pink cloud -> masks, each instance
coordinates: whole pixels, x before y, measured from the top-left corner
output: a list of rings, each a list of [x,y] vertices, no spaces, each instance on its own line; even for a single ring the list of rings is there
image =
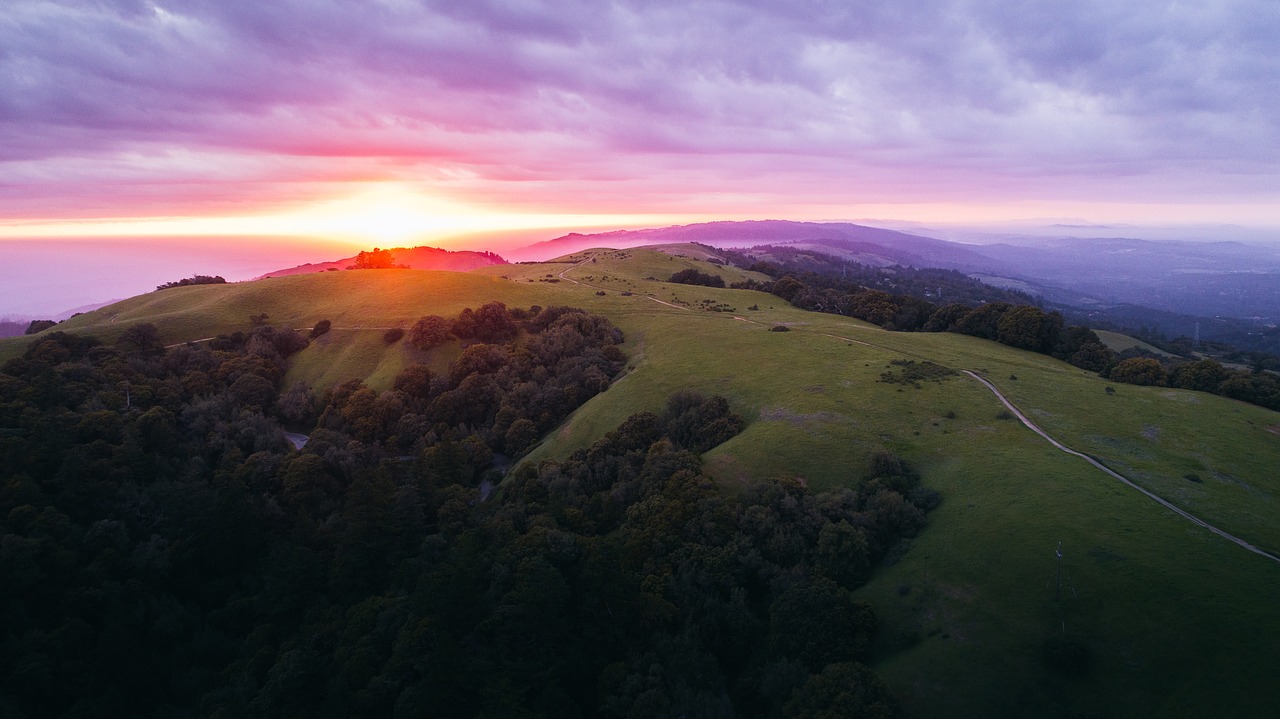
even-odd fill
[[[125,214],[226,211],[320,197],[345,180],[406,179],[461,198],[592,211],[673,211],[769,203],[769,215],[799,204],[881,201],[934,202],[1068,198],[1145,201],[1173,191],[1183,200],[1274,197],[1280,183],[1279,9],[1272,3],[1219,4],[1156,14],[1155,3],[1008,6],[996,2],[889,4],[746,2],[599,3],[393,2],[171,0],[163,3],[14,1],[0,24],[0,217],[86,216],[112,209]]]

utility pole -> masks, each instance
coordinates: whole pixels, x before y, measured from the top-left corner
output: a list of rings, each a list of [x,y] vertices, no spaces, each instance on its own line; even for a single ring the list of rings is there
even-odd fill
[[[1057,546],[1056,555],[1056,578],[1055,601],[1059,601],[1060,597],[1061,583],[1061,561],[1062,557],[1061,546],[1061,541],[1059,541]]]

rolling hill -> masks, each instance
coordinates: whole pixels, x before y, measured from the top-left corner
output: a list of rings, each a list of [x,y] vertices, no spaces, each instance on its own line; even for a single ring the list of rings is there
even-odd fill
[[[1273,246],[1230,241],[1144,240],[1131,238],[986,236],[987,244],[967,244],[893,230],[841,222],[822,223],[768,220],[740,222],[717,222],[586,235],[574,233],[515,251],[521,259],[542,259],[591,247],[632,247],[662,243],[694,242],[718,248],[748,248],[766,245],[815,251],[840,259],[876,267],[897,265],[958,270],[995,286],[1014,288],[1039,297],[1074,321],[1085,321],[1116,328],[1143,328],[1172,337],[1194,335],[1199,324],[1201,338],[1229,343],[1240,348],[1275,353],[1278,347],[1274,334],[1267,334],[1280,318],[1280,255]]]
[[[673,284],[664,279],[690,267],[736,282],[749,274],[667,249],[575,250],[548,263],[487,266],[468,273],[407,270],[309,273],[236,284],[184,287],[135,297],[63,322],[57,329],[113,338],[135,322],[153,322],[167,345],[249,328],[249,316],[265,313],[273,324],[304,328],[328,318],[334,329],[292,358],[286,383],[300,379],[322,387],[357,377],[382,390],[407,363],[447,363],[457,344],[424,353],[382,340],[385,329],[499,300],[512,307],[573,305],[604,315],[626,333],[627,371],[610,388],[585,404],[523,460],[535,463],[586,447],[636,411],[657,409],[680,388],[722,395],[748,422],[743,432],[704,455],[706,470],[729,493],[768,477],[796,477],[814,489],[856,484],[873,452],[886,448],[910,460],[942,499],[922,534],[900,546],[859,593],[882,618],[874,666],[915,716],[1268,716],[1280,700],[1272,674],[1280,655],[1280,620],[1272,601],[1280,592],[1280,564],[1222,539],[1052,445],[1014,419],[986,386],[960,373],[917,383],[888,382],[904,361],[925,361],[982,375],[1048,434],[1203,520],[1275,554],[1280,548],[1280,414],[1212,395],[1180,390],[1109,385],[1094,375],[1049,358],[962,335],[893,333],[849,318],[801,311],[764,293]],[[1045,650],[1060,638],[1087,650],[1087,668],[1063,672]],[[0,340],[0,360],[19,354],[32,338]],[[1062,584],[1054,583],[1060,547]]]

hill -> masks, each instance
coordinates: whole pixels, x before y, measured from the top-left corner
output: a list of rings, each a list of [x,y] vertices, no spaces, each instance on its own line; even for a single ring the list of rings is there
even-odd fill
[[[1280,346],[1272,330],[1280,319],[1280,253],[1272,246],[1225,241],[1145,240],[1128,238],[995,236],[996,244],[966,244],[898,231],[843,222],[820,223],[768,220],[743,222],[717,222],[586,235],[574,233],[517,250],[520,259],[542,259],[591,247],[633,247],[664,243],[692,242],[719,248],[756,248],[762,245],[819,252],[836,258],[877,267],[895,265],[959,270],[996,286],[1011,288],[1040,297],[1067,316],[1114,328],[1145,328],[1171,337],[1192,335],[1200,324],[1200,336],[1255,351],[1276,352]]]
[[[543,259],[592,247],[625,248],[670,243],[697,243],[719,248],[739,248],[767,244],[795,244],[805,248],[823,247],[829,254],[874,265],[896,264],[964,269],[990,268],[998,263],[959,244],[896,231],[850,223],[823,223],[776,220],[735,222],[725,221],[640,230],[629,230],[587,235],[573,233],[523,248],[518,252],[533,259]]]
[[[532,464],[586,447],[638,410],[658,410],[672,392],[686,388],[723,396],[747,422],[745,431],[704,455],[706,470],[727,493],[738,492],[768,477],[795,477],[812,488],[857,486],[873,452],[888,449],[919,467],[923,483],[943,498],[923,532],[900,546],[859,593],[882,619],[873,662],[911,713],[918,716],[1267,716],[1280,697],[1271,676],[1280,643],[1280,621],[1270,601],[1280,590],[1280,566],[1185,520],[1080,459],[1063,453],[1017,422],[985,386],[961,373],[915,382],[901,380],[907,361],[979,372],[1052,437],[1095,458],[1187,512],[1274,553],[1280,550],[1279,414],[1208,394],[1159,388],[1109,387],[1095,375],[1039,355],[960,335],[893,333],[844,317],[799,311],[771,294],[673,284],[665,278],[689,268],[737,282],[750,274],[669,248],[663,253],[646,250],[580,250],[546,263],[488,267],[469,273],[402,271],[316,273],[226,285],[177,288],[138,297],[68,320],[57,329],[115,337],[133,322],[153,322],[167,345],[248,328],[250,314],[302,329],[328,318],[335,329],[292,357],[287,379],[327,386],[355,376],[383,389],[406,363],[446,361],[456,344],[427,353],[382,341],[383,327],[407,326],[425,313],[449,316],[496,299],[512,307],[575,305],[605,316],[625,332],[626,374],[579,409],[526,457]],[[0,358],[19,353],[31,337],[0,341]],[[1065,646],[1087,660],[1066,665],[1055,652]],[[1054,580],[1060,546],[1063,583],[1057,598]]]
[[[393,257],[396,264],[410,269],[427,270],[440,270],[462,272],[490,265],[507,263],[499,256],[489,252],[465,251],[453,251],[423,246],[409,248],[396,248],[388,250]],[[309,263],[289,268],[271,271],[255,279],[260,279],[318,272],[345,270],[355,262],[356,256],[326,262]]]

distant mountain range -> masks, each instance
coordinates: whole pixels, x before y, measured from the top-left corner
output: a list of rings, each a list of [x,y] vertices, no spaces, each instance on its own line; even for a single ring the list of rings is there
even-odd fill
[[[594,234],[574,233],[519,249],[518,254],[533,259],[545,259],[593,247],[627,248],[653,244],[694,242],[720,248],[740,248],[768,244],[797,245],[807,249],[822,247],[829,253],[849,260],[877,266],[898,264],[978,271],[992,269],[992,259],[974,251],[971,246],[880,228],[841,222],[821,223],[778,220],[724,221],[651,229],[618,231]]]
[[[507,264],[506,260],[494,253],[482,251],[449,251],[437,248],[423,246],[410,248],[396,248],[388,250],[391,254],[395,263],[412,269],[425,270],[467,271],[481,267],[497,264]],[[259,279],[317,272],[344,270],[355,262],[356,257],[352,256],[333,261],[317,263],[309,263],[289,268],[272,271],[253,279]]]
[[[715,222],[672,227],[591,234],[574,233],[520,249],[516,254],[533,259],[546,259],[592,247],[624,248],[663,243],[695,242],[721,249],[773,245],[806,249],[873,266],[896,265],[952,269],[968,273],[996,285],[1020,289],[1054,302],[1088,307],[1100,304],[1140,305],[1167,312],[1204,317],[1237,317],[1268,325],[1280,323],[1280,247],[1231,241],[1155,241],[1129,238],[988,236],[1006,241],[989,244],[966,244],[851,223],[826,223],[768,220],[740,222]]]

